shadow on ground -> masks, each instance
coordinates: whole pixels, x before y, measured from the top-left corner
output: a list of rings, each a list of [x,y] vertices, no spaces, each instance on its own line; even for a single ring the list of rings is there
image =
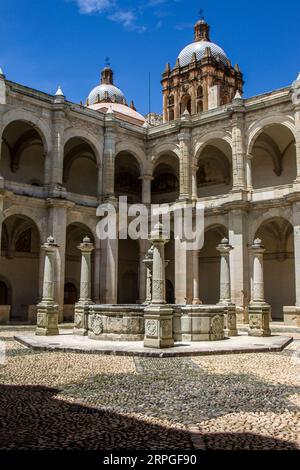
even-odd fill
[[[183,449],[193,449],[195,440],[188,431],[172,428],[168,428],[132,417],[127,416],[108,410],[103,410],[66,401],[59,396],[56,389],[37,386],[22,386],[0,385],[0,449],[48,450],[53,449],[106,450],[126,449],[130,450]],[[292,443],[247,433],[235,434],[226,433],[201,435],[202,447],[209,449],[219,448],[236,449],[297,449]]]

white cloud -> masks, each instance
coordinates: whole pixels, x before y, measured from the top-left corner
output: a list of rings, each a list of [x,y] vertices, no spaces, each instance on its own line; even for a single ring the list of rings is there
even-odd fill
[[[78,5],[80,12],[84,14],[101,13],[110,9],[115,6],[115,1],[113,0],[75,0]]]

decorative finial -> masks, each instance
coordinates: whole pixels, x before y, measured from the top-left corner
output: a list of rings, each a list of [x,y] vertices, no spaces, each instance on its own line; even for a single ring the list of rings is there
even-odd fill
[[[0,76],[4,76],[4,74],[2,69],[0,66]]]
[[[298,76],[296,80],[296,81],[300,81],[300,73],[299,71]]]
[[[109,57],[106,57],[105,63],[105,67],[110,67],[110,61]]]
[[[64,96],[64,94],[62,90],[60,85],[59,85],[57,90],[55,94],[55,96]]]
[[[234,97],[235,101],[237,99],[242,99],[242,96],[240,92],[238,91],[240,90],[237,90]]]
[[[199,11],[199,18],[202,20],[204,20],[204,10],[201,8]]]

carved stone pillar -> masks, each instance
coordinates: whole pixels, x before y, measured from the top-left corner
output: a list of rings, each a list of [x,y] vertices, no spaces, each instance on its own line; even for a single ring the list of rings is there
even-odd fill
[[[264,252],[265,250],[260,239],[256,239],[251,248],[253,260],[252,296],[249,308],[249,329],[248,334],[252,336],[270,336],[271,334],[269,326],[270,313],[271,309],[269,305],[265,302],[264,295],[263,259]]]
[[[143,261],[146,267],[146,298],[144,303],[146,303],[150,304],[152,300],[152,282],[153,262],[153,246],[151,246],[151,247],[147,252],[144,260]]]
[[[77,247],[81,252],[81,266],[80,289],[80,297],[79,301],[75,305],[74,333],[74,334],[83,336],[87,334],[88,330],[88,311],[89,305],[93,304],[91,297],[91,255],[94,247],[89,237],[85,237],[82,243]]]
[[[153,248],[153,262],[152,285],[152,303],[144,310],[145,327],[144,347],[163,348],[170,347],[174,345],[173,334],[173,325],[172,323],[173,309],[165,307],[165,267],[164,244],[168,241],[165,234],[163,233],[161,224],[157,224],[151,234],[150,238]]]
[[[43,284],[43,292],[42,301],[37,306],[37,326],[35,334],[41,336],[50,336],[59,334],[58,325],[58,312],[59,306],[54,301],[54,282],[55,264],[58,247],[54,239],[51,235],[41,249],[45,252],[45,253]]]
[[[220,244],[216,248],[220,253],[220,299],[218,304],[225,306],[224,312],[225,316],[224,318],[225,322],[225,331],[228,336],[237,336],[236,319],[236,312],[235,305],[231,301],[231,293],[230,270],[230,253],[233,248],[229,243],[228,239],[223,238]]]

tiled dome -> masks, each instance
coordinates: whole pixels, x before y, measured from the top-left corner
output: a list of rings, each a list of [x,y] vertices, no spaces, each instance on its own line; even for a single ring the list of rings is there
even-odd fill
[[[197,60],[201,60],[204,57],[206,48],[209,47],[211,51],[211,55],[215,58],[219,57],[221,62],[226,64],[228,59],[225,53],[222,48],[215,44],[209,41],[195,41],[184,48],[180,53],[178,57],[180,66],[182,67],[188,65],[192,59],[193,53],[196,53]]]

